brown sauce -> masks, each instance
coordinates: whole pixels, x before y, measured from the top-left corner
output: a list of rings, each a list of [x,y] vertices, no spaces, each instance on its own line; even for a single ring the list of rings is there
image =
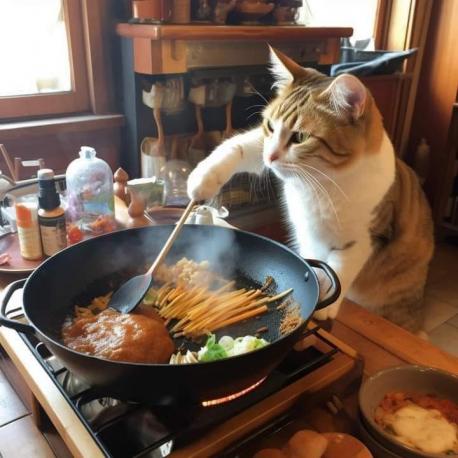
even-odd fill
[[[78,317],[63,325],[62,334],[65,345],[76,351],[116,361],[147,363],[168,363],[171,356],[175,349],[174,344],[162,320],[156,312],[150,308],[139,306],[135,313],[127,314],[121,314],[111,309],[107,309],[91,317]]]

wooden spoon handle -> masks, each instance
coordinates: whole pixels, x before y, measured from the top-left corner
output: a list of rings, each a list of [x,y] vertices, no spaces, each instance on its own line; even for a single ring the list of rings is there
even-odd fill
[[[195,200],[191,200],[176,225],[157,257],[154,262],[148,270],[146,275],[153,275],[158,267],[163,261],[167,255],[185,223],[195,204]]]
[[[226,122],[226,126],[224,134],[224,138],[227,138],[231,136],[233,131],[232,122],[232,100],[226,104],[225,110]]]
[[[163,144],[165,143],[164,132],[162,120],[161,109],[160,107],[156,107],[154,108],[153,109],[153,116],[156,123],[158,139],[158,143],[162,145]]]

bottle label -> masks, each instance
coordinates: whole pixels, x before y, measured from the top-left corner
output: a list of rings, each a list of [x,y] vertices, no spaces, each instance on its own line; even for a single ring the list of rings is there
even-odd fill
[[[65,217],[61,215],[57,217],[43,217],[39,216],[39,221],[44,254],[50,257],[67,246]]]
[[[21,255],[24,259],[35,260],[42,258],[43,255],[38,220],[36,197],[32,200],[24,196],[22,201],[15,203],[16,215],[16,219],[20,251]]]
[[[20,252],[22,257],[26,259],[33,260],[40,259],[42,256],[42,249],[41,245],[40,234],[38,226],[29,228],[25,228],[18,226],[17,228],[20,248]]]

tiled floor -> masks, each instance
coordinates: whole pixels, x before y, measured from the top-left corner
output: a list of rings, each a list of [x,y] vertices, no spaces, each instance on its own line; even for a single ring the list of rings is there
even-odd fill
[[[425,329],[429,335],[430,341],[444,350],[458,356],[458,248],[458,244],[453,244],[441,243],[436,246],[436,251],[430,268],[430,272],[425,295],[426,318],[425,323]]]

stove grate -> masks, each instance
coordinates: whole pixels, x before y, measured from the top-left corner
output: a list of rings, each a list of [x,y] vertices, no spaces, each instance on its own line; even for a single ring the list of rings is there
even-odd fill
[[[88,386],[76,379],[60,362],[36,336],[20,334],[22,338],[54,382],[106,456],[111,458],[124,457],[164,457],[195,439],[213,425],[223,422],[326,363],[339,351],[336,346],[317,333],[319,326],[307,331],[304,337],[312,335],[326,343],[327,351],[318,350],[314,345],[300,352],[292,352],[265,381],[254,390],[237,399],[224,404],[210,407],[199,406],[177,410],[169,407],[150,407],[133,403],[128,403],[105,397],[99,391]],[[183,412],[187,412],[188,416],[183,416]]]

